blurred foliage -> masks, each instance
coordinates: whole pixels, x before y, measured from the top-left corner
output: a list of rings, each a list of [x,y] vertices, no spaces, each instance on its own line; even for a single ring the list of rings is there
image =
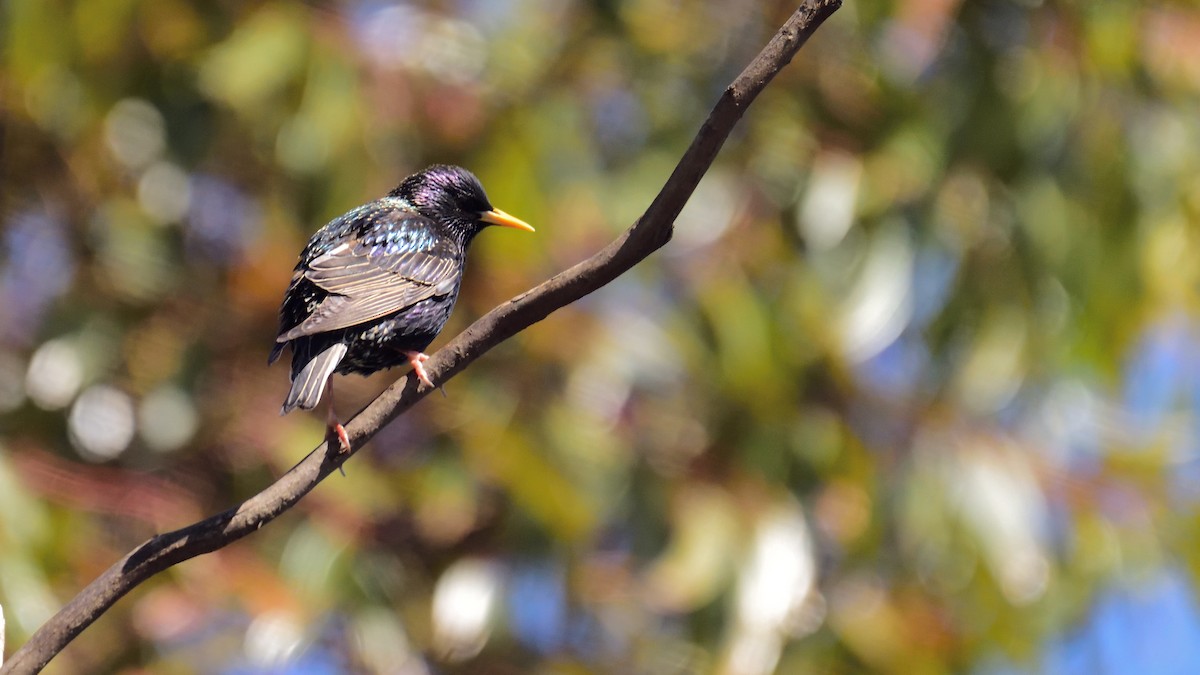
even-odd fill
[[[53,663],[49,672],[394,673],[1194,672],[1200,669],[1194,578],[1199,571],[1200,252],[1200,8],[1189,2],[867,0],[846,3],[753,106],[681,217],[672,244],[625,277],[497,348],[389,428],[296,508],[248,540],[171,569],[124,598]],[[431,162],[461,163],[479,174],[494,203],[538,226],[536,235],[488,231],[476,244],[450,335],[494,305],[587,256],[641,215],[719,94],[793,9],[785,3],[533,0],[345,3],[7,0],[0,7],[0,591],[10,651],[88,581],[144,538],[226,508],[266,486],[321,439],[321,415],[278,416],[287,368],[266,368],[280,298],[301,245],[317,227]],[[337,381],[343,418],[384,388],[395,373]]]

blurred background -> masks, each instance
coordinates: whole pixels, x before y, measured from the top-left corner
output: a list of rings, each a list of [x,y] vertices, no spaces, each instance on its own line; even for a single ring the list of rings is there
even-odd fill
[[[119,602],[51,664],[50,673],[857,673],[1198,673],[1200,626],[1195,580],[1200,568],[1200,231],[1200,9],[1195,2],[847,1],[749,111],[679,220],[675,240],[628,275],[499,346],[391,426],[292,510],[252,537],[159,575]],[[317,227],[432,162],[462,163],[480,176],[494,204],[536,225],[536,235],[490,230],[475,243],[457,313],[436,347],[494,305],[584,258],[629,226],[648,204],[723,89],[795,7],[785,1],[505,0],[190,3],[183,0],[0,0],[0,591],[10,652],[88,581],[145,538],[225,509],[263,488],[321,441],[322,414],[278,415],[288,368],[266,366],[279,301],[301,246]],[[347,418],[400,373],[338,379],[339,411]]]

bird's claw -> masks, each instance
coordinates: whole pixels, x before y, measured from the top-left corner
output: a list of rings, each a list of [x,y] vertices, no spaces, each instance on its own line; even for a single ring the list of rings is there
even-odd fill
[[[352,450],[348,435],[343,425],[338,422],[333,422],[329,427],[329,432],[332,438],[337,439],[339,446],[339,451],[343,453],[348,453]]]
[[[334,435],[337,436],[337,444],[342,447],[342,452],[346,453],[350,452],[350,438],[346,433],[346,428],[339,423],[334,426]]]
[[[424,384],[431,389],[435,387],[422,364],[429,359],[429,356],[423,353],[414,351],[406,351],[405,354],[408,358],[415,374],[420,382]]]
[[[336,440],[339,446],[338,455],[349,455],[352,449],[349,440],[348,435],[343,425],[333,420],[327,430],[327,438],[330,440]],[[346,474],[341,463],[339,463],[337,468],[344,478]]]

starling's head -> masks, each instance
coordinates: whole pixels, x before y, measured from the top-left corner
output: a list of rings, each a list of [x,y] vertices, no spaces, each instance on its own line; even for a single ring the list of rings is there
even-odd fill
[[[488,225],[498,225],[531,231],[535,229],[521,220],[492,207],[478,179],[469,171],[460,167],[447,165],[434,165],[405,179],[389,196],[404,198],[423,215],[469,238]]]

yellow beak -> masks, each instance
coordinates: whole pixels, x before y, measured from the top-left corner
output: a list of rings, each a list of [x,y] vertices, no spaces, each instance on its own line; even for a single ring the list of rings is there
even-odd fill
[[[480,221],[485,223],[513,228],[532,232],[536,230],[533,227],[525,222],[517,218],[498,209],[494,209],[481,213]]]

